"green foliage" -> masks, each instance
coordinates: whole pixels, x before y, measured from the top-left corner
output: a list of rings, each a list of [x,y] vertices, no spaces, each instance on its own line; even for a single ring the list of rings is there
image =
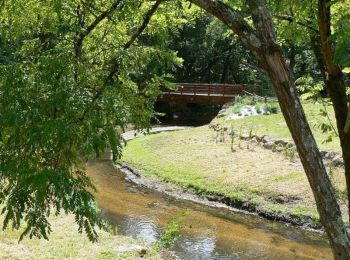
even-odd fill
[[[261,71],[253,56],[221,22],[204,13],[196,7],[183,1],[163,1],[158,11],[152,18],[144,31],[137,35],[147,13],[153,5],[154,1],[130,0],[126,1],[110,0],[73,1],[60,0],[50,1],[20,0],[0,1],[0,203],[3,207],[1,212],[5,217],[4,227],[19,229],[23,221],[27,226],[23,235],[47,238],[51,231],[48,216],[62,212],[75,214],[80,232],[86,233],[93,242],[97,239],[96,227],[102,228],[106,225],[101,220],[92,193],[95,188],[85,173],[84,165],[87,160],[103,155],[107,148],[112,148],[114,161],[121,156],[121,144],[116,129],[123,129],[130,123],[137,129],[150,127],[150,119],[154,116],[153,105],[160,93],[160,86],[174,88],[170,81],[252,83],[269,86],[266,76]],[[279,41],[283,42],[285,50],[297,44],[296,68],[299,72],[310,71],[314,77],[310,48],[304,51],[303,34],[281,23]],[[348,6],[348,1],[338,1],[334,8],[336,15],[334,26],[334,40],[338,43],[335,57],[343,66],[348,66],[348,42],[348,29],[348,18],[344,11]],[[286,1],[288,5],[271,2],[277,12],[294,10],[299,19],[315,15],[309,4],[304,7],[305,1]],[[278,111],[277,103],[262,103],[258,100],[241,98],[234,109],[245,104],[255,105],[261,112],[264,108],[272,114]],[[241,2],[224,1],[246,15],[246,6]],[[329,131],[329,127],[322,126],[322,130]]]
[[[95,188],[85,172],[84,165],[87,160],[103,155],[107,148],[112,148],[114,160],[121,156],[121,145],[116,128],[123,129],[126,124],[132,124],[137,128],[149,128],[150,120],[154,113],[153,104],[160,92],[159,87],[163,85],[170,86],[166,83],[171,77],[168,72],[181,65],[182,60],[177,57],[175,52],[166,50],[162,43],[170,25],[174,28],[184,22],[174,14],[174,3],[165,3],[161,6],[162,14],[151,20],[143,34],[129,47],[124,47],[139,28],[153,3],[138,0],[122,1],[115,9],[111,9],[118,1],[106,0],[82,1],[36,1],[13,0],[5,1],[0,12],[0,152],[0,198],[1,212],[5,217],[3,228],[11,227],[18,230],[24,221],[26,227],[20,239],[25,235],[47,238],[52,230],[47,216],[61,212],[74,214],[80,232],[85,232],[91,241],[96,241],[97,237],[96,228],[105,228],[105,224],[101,219],[92,193]],[[108,14],[100,20],[96,19],[105,12]],[[169,13],[174,16],[165,24]],[[96,22],[96,27],[91,27]]]
[[[300,98],[303,100],[312,100],[316,101],[320,99],[321,97],[321,92],[324,88],[323,83],[315,81],[315,79],[309,75],[298,78],[295,82],[297,88],[301,93]]]
[[[313,78],[309,76],[305,76],[300,78],[296,80],[297,89],[302,92],[301,96],[300,96],[302,100],[308,100],[312,102],[322,104],[322,106],[319,111],[319,116],[320,114],[322,120],[315,122],[314,126],[320,129],[322,133],[326,135],[326,138],[321,142],[328,143],[332,142],[334,137],[338,137],[337,131],[332,122],[327,108],[330,102],[329,99],[322,97],[321,93],[323,89],[323,84],[319,82],[315,82]]]
[[[261,72],[256,61],[251,53],[245,49],[243,45],[230,29],[225,26],[222,22],[214,18],[210,15],[200,10],[194,5],[190,5],[184,4],[183,9],[182,17],[186,22],[182,27],[175,31],[172,31],[166,43],[169,48],[175,50],[178,56],[182,58],[184,62],[182,67],[177,67],[174,73],[175,81],[180,82],[224,83],[248,83],[257,84],[263,87],[270,88],[265,74]],[[227,1],[231,5],[243,5],[240,1],[235,2]]]
[[[232,113],[239,114],[241,113],[242,106],[243,107],[247,105],[250,106],[254,106],[258,114],[274,114],[278,113],[279,109],[279,105],[277,101],[269,99],[265,100],[267,101],[265,102],[264,98],[259,97],[255,96],[249,96],[247,95],[243,96],[237,96],[233,102],[231,106]]]
[[[182,212],[182,213],[176,216],[169,221],[164,230],[158,242],[157,243],[157,247],[164,248],[171,248],[179,237],[180,233],[180,231],[183,227],[183,222],[186,216],[187,216],[187,212]]]
[[[295,161],[295,160],[297,157],[297,152],[295,147],[284,147],[284,148],[282,152],[286,159],[290,160],[291,161]]]
[[[333,31],[332,39],[336,44],[335,52],[334,58],[336,62],[344,67],[350,67],[350,41],[349,43],[350,35],[350,12],[349,14],[350,6],[350,1],[346,0],[344,1],[337,1],[332,5],[333,17],[332,15],[333,21],[332,27]]]

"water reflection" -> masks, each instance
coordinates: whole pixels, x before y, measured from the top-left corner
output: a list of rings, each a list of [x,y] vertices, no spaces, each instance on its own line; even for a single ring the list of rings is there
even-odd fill
[[[93,161],[88,164],[88,173],[93,179],[99,191],[96,195],[99,204],[103,211],[104,217],[117,227],[120,233],[134,237],[143,239],[148,242],[152,243],[158,240],[166,224],[175,216],[186,210],[188,214],[183,223],[184,227],[181,231],[181,236],[174,246],[173,249],[181,259],[332,259],[331,252],[327,243],[323,237],[314,233],[305,232],[304,230],[265,220],[261,218],[210,208],[194,203],[172,199],[160,194],[146,189],[142,189],[124,180],[123,174],[114,168],[109,161]]]

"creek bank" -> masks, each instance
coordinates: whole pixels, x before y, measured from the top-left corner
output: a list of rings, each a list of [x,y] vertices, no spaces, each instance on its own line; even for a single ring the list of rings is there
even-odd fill
[[[160,251],[152,246],[140,240],[118,234],[114,234],[101,230],[97,230],[99,237],[99,241],[95,243],[90,242],[85,234],[78,233],[78,227],[73,215],[59,214],[61,215],[49,217],[51,222],[53,231],[49,236],[50,240],[25,237],[21,243],[17,241],[24,229],[16,230],[9,228],[5,230],[0,230],[0,259],[36,259],[40,260],[51,259],[63,259],[92,260],[98,259],[102,260],[106,259],[127,259],[131,260],[143,258],[156,260],[163,259],[175,259],[165,256],[169,253],[166,251]],[[2,222],[4,217],[0,217]]]
[[[287,139],[274,138],[268,135],[257,135],[251,134],[239,133],[235,131],[228,126],[217,123],[212,123],[208,125],[210,129],[217,133],[218,140],[216,141],[221,142],[228,138],[238,138],[242,140],[249,141],[253,143],[258,144],[264,148],[276,152],[284,153],[286,156],[290,156],[293,161],[297,156],[298,156],[294,142]],[[321,155],[323,160],[328,164],[334,167],[344,167],[344,162],[341,154],[334,151],[320,150]]]
[[[308,216],[299,216],[277,212],[269,212],[248,200],[247,201],[239,200],[235,200],[221,194],[217,194],[203,190],[199,190],[192,187],[185,188],[175,184],[155,178],[150,177],[126,163],[119,163],[115,165],[120,171],[124,173],[127,180],[145,188],[151,189],[179,200],[186,200],[202,204],[206,206],[225,209],[230,211],[244,214],[260,216],[269,220],[281,222],[297,226],[307,230],[314,231],[323,232],[322,226],[319,221],[316,221]],[[281,203],[286,203],[288,199],[281,197],[276,199]]]
[[[228,111],[235,112],[227,105],[214,120],[208,125],[177,132],[142,137],[130,143],[120,163],[121,170],[127,175],[130,180],[142,186],[157,190],[178,199],[190,200],[213,207],[219,207],[261,216],[267,219],[273,220],[313,229],[322,229],[318,216],[313,196],[304,173],[294,145],[282,130],[284,120],[279,114],[254,116],[256,111],[250,106],[251,115],[246,113],[244,118],[228,121],[223,117],[230,117]],[[338,152],[322,150],[321,154],[332,170],[332,178],[336,183],[336,187],[342,209],[346,213],[346,203],[343,197],[343,184],[341,172],[342,160]],[[262,120],[267,123],[266,128],[259,128],[258,132],[252,125]],[[308,114],[315,113],[313,107],[306,104],[306,110]],[[250,123],[253,131],[241,132],[242,128],[247,130]],[[246,111],[248,106],[242,106]]]
[[[209,125],[209,128],[215,131],[222,140],[225,134],[245,140],[260,144],[261,146],[274,152],[293,153],[293,156],[297,154],[294,142],[289,139],[283,138],[274,138],[266,134],[260,135],[253,134],[253,130],[252,128],[248,134],[236,130],[231,126],[230,128],[227,124],[228,121],[233,121],[235,120],[253,116],[259,116],[263,117],[274,113],[277,114],[279,110],[279,107],[271,108],[270,102],[276,102],[276,100],[272,99],[268,101],[265,98],[265,104],[260,103],[255,98],[260,99],[257,95],[256,97],[240,97],[237,102],[224,104],[215,119],[224,118],[224,121],[213,120]],[[328,164],[334,167],[344,167],[344,162],[341,153],[330,150],[325,150],[319,149],[323,160]],[[253,101],[254,105],[243,105],[239,103],[243,101],[249,102]]]
[[[322,227],[319,221],[309,216],[303,216],[279,212],[275,212],[269,211],[260,206],[253,201],[247,200],[234,199],[219,193],[207,191],[190,185],[186,187],[175,184],[157,177],[146,176],[142,171],[137,169],[127,162],[123,162],[116,165],[125,175],[126,179],[140,186],[152,189],[178,199],[187,200],[203,204],[207,206],[219,208],[224,208],[234,212],[242,212],[246,214],[251,214],[260,216],[270,220],[282,222],[302,227],[308,229],[321,229]],[[188,129],[181,127],[163,127],[152,129],[148,132],[139,133],[131,132],[127,132],[122,135],[122,137],[125,141],[129,141],[135,138],[140,137],[146,134],[151,134],[160,133],[166,131],[174,131]],[[281,204],[293,203],[293,200],[297,200],[299,199],[281,194],[280,195],[272,199]],[[264,146],[270,138],[266,136],[260,138],[256,136],[252,138],[246,136],[242,136],[239,138],[250,141],[253,139],[260,143]],[[209,128],[217,128],[218,131],[227,130],[224,126],[214,125],[209,125]],[[288,147],[291,145],[286,141],[275,141],[278,143]]]

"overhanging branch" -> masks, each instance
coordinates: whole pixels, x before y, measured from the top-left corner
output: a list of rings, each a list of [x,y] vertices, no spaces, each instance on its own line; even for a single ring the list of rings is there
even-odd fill
[[[80,33],[78,35],[77,39],[75,43],[75,55],[78,59],[81,55],[82,45],[84,40],[100,23],[101,22],[115,11],[120,8],[124,7],[124,1],[120,0],[116,0],[109,9],[103,12],[98,16],[95,19],[89,26]]]
[[[130,48],[131,46],[147,27],[152,17],[159,7],[163,0],[157,0],[152,7],[148,10],[142,23],[138,30],[137,30],[135,34],[133,34],[128,42],[124,44],[123,49],[126,50]],[[107,85],[112,83],[114,75],[118,72],[119,68],[119,64],[117,60],[113,60],[115,61],[112,61],[113,66],[112,64],[111,70],[106,80],[105,84]]]
[[[276,19],[287,21],[291,23],[293,23],[293,22],[308,29],[313,32],[318,33],[320,31],[306,23],[311,21],[304,21],[306,22],[301,21],[297,21],[294,16],[288,15],[275,15],[272,17],[278,18]]]
[[[219,19],[230,28],[233,32],[239,36],[239,37],[248,48],[256,53],[260,52],[261,43],[259,39],[256,34],[255,30],[247,23],[241,15],[240,12],[235,10],[226,4],[220,1],[210,0],[188,0],[196,5],[205,10]]]
[[[96,103],[99,98],[103,95],[103,93],[107,87],[113,83],[113,77],[118,73],[119,69],[119,64],[118,60],[114,59],[112,62],[113,66],[112,64],[111,70],[106,79],[103,86],[96,93],[93,97],[91,102],[89,106],[85,109],[82,115],[79,119],[79,121],[83,121],[88,113],[93,107]],[[123,49],[124,51],[130,48],[136,40],[144,31],[147,27],[152,17],[157,10],[160,5],[163,1],[164,0],[157,0],[152,7],[148,10],[142,23],[138,30],[137,30],[135,34],[132,35],[129,41],[125,44],[124,43]]]

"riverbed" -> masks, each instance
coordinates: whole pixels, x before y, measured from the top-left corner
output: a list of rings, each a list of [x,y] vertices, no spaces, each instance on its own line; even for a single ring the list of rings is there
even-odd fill
[[[186,216],[182,224],[181,234],[179,238],[171,249],[178,258],[183,259],[332,259],[332,254],[325,236],[321,234],[304,230],[300,228],[242,213],[236,213],[223,209],[212,208],[193,202],[176,199],[155,191],[141,187],[126,180],[124,174],[113,166],[112,161],[100,159],[89,162],[87,166],[88,175],[92,178],[99,192],[96,195],[98,203],[102,209],[103,215],[122,234],[145,240],[146,242],[153,243],[159,239],[164,228],[171,219],[185,212]]]

